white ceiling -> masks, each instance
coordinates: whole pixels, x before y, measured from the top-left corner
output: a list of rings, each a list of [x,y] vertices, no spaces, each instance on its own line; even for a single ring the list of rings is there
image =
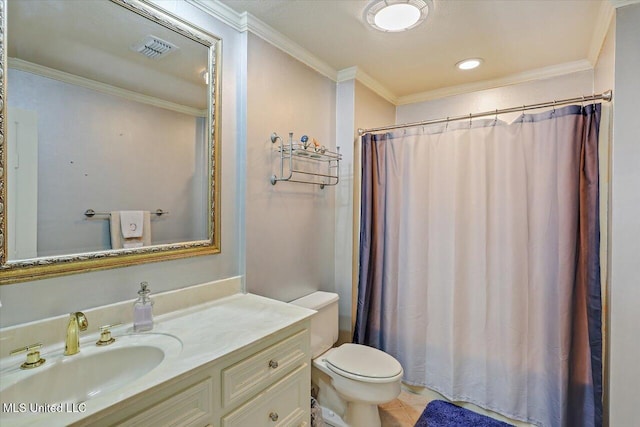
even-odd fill
[[[337,71],[355,66],[370,83],[396,102],[440,92],[444,88],[477,85],[481,82],[515,81],[535,75],[551,75],[587,69],[593,66],[613,13],[609,0],[433,0],[434,6],[426,22],[410,31],[399,33],[383,33],[370,28],[363,22],[362,13],[369,0],[198,0],[202,6],[228,6],[238,13],[248,12],[320,61]],[[476,70],[461,71],[453,67],[457,62],[468,57],[482,57],[485,63]]]

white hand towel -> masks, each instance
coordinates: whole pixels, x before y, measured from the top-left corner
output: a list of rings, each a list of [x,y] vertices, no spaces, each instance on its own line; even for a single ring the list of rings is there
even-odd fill
[[[121,227],[122,235],[125,239],[134,238],[139,238],[143,236],[144,212],[142,211],[120,211],[120,223]]]
[[[137,244],[138,246],[133,247],[140,247],[139,242],[142,241],[142,246],[151,246],[151,230],[150,215],[149,211],[144,211],[144,224],[142,237],[125,239],[122,235],[120,216],[120,211],[111,211],[110,225],[111,247],[113,249],[132,248],[131,244]]]

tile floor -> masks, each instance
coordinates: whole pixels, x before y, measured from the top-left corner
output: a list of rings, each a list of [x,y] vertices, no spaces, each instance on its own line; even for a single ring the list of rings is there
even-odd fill
[[[424,410],[427,404],[431,400],[429,397],[411,393],[402,390],[400,396],[392,402],[379,406],[379,410],[382,427],[413,427]]]

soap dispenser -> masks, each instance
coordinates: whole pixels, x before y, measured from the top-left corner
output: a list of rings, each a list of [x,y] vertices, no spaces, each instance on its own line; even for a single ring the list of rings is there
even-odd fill
[[[139,297],[134,303],[134,316],[133,326],[134,332],[150,331],[153,327],[153,302],[149,297],[150,292],[147,282],[141,282],[139,291],[138,292]]]

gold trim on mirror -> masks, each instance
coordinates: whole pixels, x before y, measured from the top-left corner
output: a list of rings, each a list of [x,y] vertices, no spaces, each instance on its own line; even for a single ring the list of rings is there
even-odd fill
[[[159,9],[145,0],[108,0],[131,11],[208,47],[209,53],[210,97],[208,111],[208,150],[210,154],[208,161],[209,170],[207,174],[209,187],[208,196],[209,215],[208,222],[208,240],[204,240],[158,245],[132,249],[107,250],[103,251],[11,261],[7,261],[7,194],[6,115],[7,111],[6,104],[7,48],[6,44],[7,14],[7,0],[0,0],[0,197],[0,285],[86,272],[189,257],[219,253],[221,237],[220,224],[220,79],[221,39]]]

